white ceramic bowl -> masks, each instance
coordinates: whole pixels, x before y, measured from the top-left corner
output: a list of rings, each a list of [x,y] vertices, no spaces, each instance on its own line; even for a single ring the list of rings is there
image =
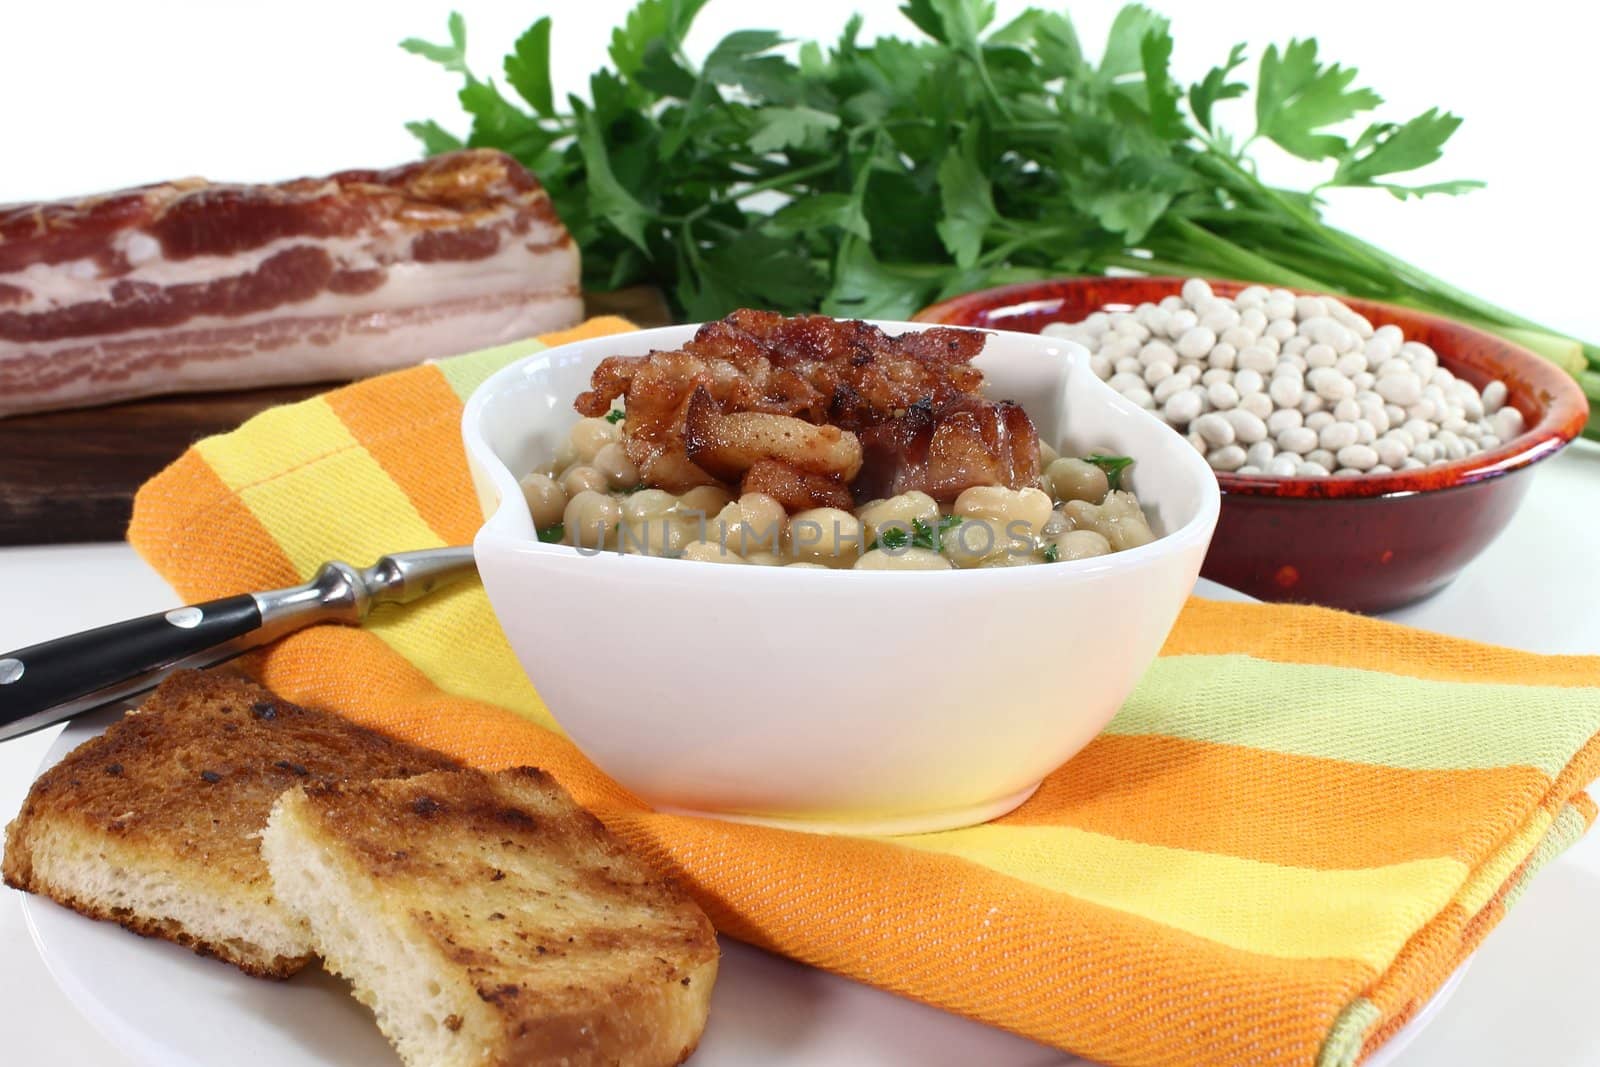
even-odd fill
[[[921,832],[978,823],[1009,811],[1103,729],[1155,657],[1196,579],[1220,509],[1213,472],[1183,438],[1100,382],[1088,368],[1088,352],[1072,342],[1015,333],[993,333],[979,359],[992,395],[1022,402],[1046,440],[1061,442],[1067,454],[1097,447],[1135,458],[1129,479],[1161,537],[1149,545],[1105,557],[1048,565],[942,572],[829,571],[715,564],[612,553],[590,554],[538,541],[516,479],[551,458],[577,417],[571,405],[601,358],[678,347],[696,328],[685,325],[583,341],[536,353],[501,370],[474,392],[464,411],[462,436],[486,520],[474,543],[479,569],[492,605],[525,671],[566,733],[603,770],[656,809],[855,833]],[[922,324],[881,323],[891,333],[928,329]]]

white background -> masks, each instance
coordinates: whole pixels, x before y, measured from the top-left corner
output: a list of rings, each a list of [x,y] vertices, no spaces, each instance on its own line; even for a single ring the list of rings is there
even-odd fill
[[[229,180],[265,180],[404,161],[418,152],[403,122],[432,117],[460,133],[465,127],[453,97],[458,80],[396,46],[407,35],[444,41],[449,0],[279,0],[267,5],[226,2],[50,2],[7,0],[0,4],[0,145],[0,201],[50,198],[193,174]],[[1166,0],[1155,5],[1173,19],[1176,74],[1185,82],[1198,77],[1237,41],[1247,41],[1254,60],[1268,43],[1315,35],[1324,55],[1361,69],[1361,80],[1386,98],[1385,117],[1400,120],[1437,105],[1466,118],[1433,177],[1485,179],[1490,187],[1462,198],[1400,204],[1377,190],[1336,193],[1331,218],[1453,282],[1555,327],[1600,341],[1600,303],[1593,296],[1600,227],[1596,204],[1597,7],[1586,0],[1529,0],[1496,4],[1361,0],[1314,4],[1269,0]],[[631,5],[625,0],[502,3],[456,0],[467,19],[470,60],[479,75],[495,75],[510,43],[536,16],[554,14],[558,89],[579,88],[603,58],[609,32]],[[698,21],[689,49],[701,54],[729,28],[774,28],[794,37],[832,38],[853,9],[867,15],[866,33],[915,33],[890,0],[712,0]],[[1095,52],[1119,5],[1109,0],[1078,0],[1069,6],[1087,48]],[[1002,19],[1027,6],[1018,0],[999,0]],[[1241,125],[1250,119],[1247,104],[1232,112]]]
[[[0,0],[0,202],[65,196],[194,174],[220,179],[263,180],[399,162],[418,154],[403,121],[431,117],[460,132],[454,78],[396,47],[405,35],[442,39],[449,3],[279,0],[272,3],[78,3]],[[1593,4],[1532,0],[1474,11],[1468,4],[1354,0],[1333,4],[1168,0],[1159,7],[1173,18],[1179,76],[1190,81],[1242,39],[1257,57],[1266,43],[1309,34],[1389,100],[1383,116],[1399,120],[1436,105],[1468,119],[1429,178],[1479,177],[1490,187],[1467,197],[1400,204],[1377,192],[1335,194],[1332,219],[1460,285],[1564,330],[1600,341],[1595,197],[1597,16]],[[1405,1065],[1600,1064],[1600,1030],[1592,1013],[1600,975],[1600,842],[1590,839],[1545,875],[1484,947],[1455,1000],[1404,1057]],[[1600,574],[1592,547],[1600,520],[1600,449],[1582,447],[1548,464],[1507,534],[1441,595],[1397,615],[1411,624],[1546,652],[1600,652]],[[0,550],[0,648],[10,648],[176,601],[125,547]],[[89,1027],[50,981],[23,928],[15,894],[0,890],[0,1062],[110,1066],[129,1061]],[[474,68],[491,75],[515,34],[540,14],[555,14],[558,83],[572,89],[601,61],[609,29],[630,6],[623,0],[507,4],[463,1]],[[909,31],[886,0],[804,0],[784,3],[713,0],[689,46],[698,53],[732,27],[771,27],[793,36],[832,36],[853,8],[868,14],[867,32]],[[858,1017],[829,1013],[835,1063],[905,1063],[893,1031],[919,1022],[881,1000]],[[14,814],[48,737],[40,735],[0,747],[0,822]],[[1102,38],[1117,6],[1105,0],[1081,0],[1070,7],[1089,48]],[[972,1062],[960,1044],[938,1063]],[[1024,5],[1002,1],[1002,17]]]

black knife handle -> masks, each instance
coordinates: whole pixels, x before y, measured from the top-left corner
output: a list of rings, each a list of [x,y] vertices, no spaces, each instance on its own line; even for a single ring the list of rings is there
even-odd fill
[[[125,680],[246,635],[262,626],[262,615],[256,599],[247,593],[120,622],[44,642],[10,653],[0,653],[0,737],[5,737],[42,711],[74,701]]]

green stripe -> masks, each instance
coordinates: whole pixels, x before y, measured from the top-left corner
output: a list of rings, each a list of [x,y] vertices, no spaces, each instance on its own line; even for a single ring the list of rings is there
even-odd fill
[[[1374,1002],[1364,997],[1358,997],[1341,1013],[1323,1046],[1317,1061],[1318,1067],[1348,1067],[1357,1061],[1368,1031],[1380,1020],[1381,1012]]]
[[[1163,656],[1151,668],[1107,731],[1125,735],[1152,734],[1247,746],[1284,753],[1414,769],[1471,769],[1530,764],[1554,778],[1600,729],[1600,691],[1582,688],[1448,682],[1401,677],[1370,670],[1272,662],[1239,655]]]
[[[1508,892],[1503,906],[1508,910],[1519,900],[1529,885],[1534,875],[1583,837],[1588,828],[1588,823],[1583,813],[1571,805],[1566,805],[1557,815],[1546,834],[1531,854],[1517,882]]]
[[[517,359],[542,350],[547,346],[535,338],[528,338],[492,348],[441,360],[435,364],[463,403],[488,377]]]

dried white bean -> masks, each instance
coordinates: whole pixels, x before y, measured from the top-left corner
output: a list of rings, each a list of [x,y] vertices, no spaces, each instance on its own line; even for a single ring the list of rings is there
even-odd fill
[[[1276,436],[1276,442],[1279,448],[1285,452],[1304,455],[1315,449],[1320,442],[1316,431],[1303,426],[1286,428]]]
[[[1214,451],[1207,456],[1208,463],[1216,470],[1227,472],[1232,472],[1236,471],[1245,464],[1246,454],[1244,449],[1234,443],[1222,447]]]
[[[1259,392],[1240,395],[1239,409],[1246,411],[1263,420],[1272,414],[1275,409],[1272,401],[1267,394]]]
[[[1219,342],[1210,348],[1207,363],[1211,368],[1234,369],[1237,353],[1235,347],[1224,342]]]
[[[1178,355],[1171,345],[1164,341],[1157,339],[1144,344],[1138,351],[1137,356],[1141,366],[1149,366],[1156,363],[1160,363],[1175,366],[1178,361]]]
[[[1181,287],[1181,295],[1184,301],[1192,305],[1198,304],[1202,301],[1208,301],[1214,299],[1214,292],[1209,284],[1205,280],[1197,278],[1188,278]]]
[[[1218,413],[1210,413],[1193,420],[1192,429],[1210,444],[1219,447],[1234,443],[1235,438],[1235,430],[1230,420]]]
[[[1330,473],[1328,467],[1319,462],[1311,461],[1305,461],[1298,464],[1295,474],[1299,477],[1327,477]]]
[[[1506,401],[1508,391],[1504,382],[1500,380],[1493,380],[1485,386],[1482,395],[1482,401],[1485,411],[1490,414],[1496,413],[1502,408]]]
[[[1219,410],[1228,410],[1238,405],[1239,395],[1236,389],[1226,381],[1219,381],[1211,384],[1208,388],[1208,397],[1213,407]]]
[[[1378,461],[1377,453],[1369,446],[1364,444],[1353,444],[1338,450],[1337,455],[1338,460],[1342,467],[1351,468],[1360,471],[1365,471],[1376,465]]]
[[[1337,465],[1336,455],[1325,449],[1318,448],[1306,453],[1305,457],[1307,461],[1317,463],[1330,471]]]
[[[1183,333],[1178,339],[1175,346],[1178,353],[1186,358],[1197,359],[1206,356],[1217,342],[1215,331],[1203,326],[1194,326]]]
[[[1272,400],[1283,408],[1292,409],[1299,404],[1305,390],[1300,379],[1293,375],[1275,375],[1269,386],[1269,394]]]
[[[1264,420],[1244,410],[1236,408],[1223,412],[1223,416],[1232,425],[1236,440],[1245,445],[1251,445],[1264,440],[1268,434]]]
[[[1236,371],[1232,384],[1241,394],[1261,392],[1265,384],[1261,374],[1257,371],[1246,368]]]
[[[1182,428],[1201,416],[1203,404],[1200,394],[1190,390],[1184,390],[1165,398],[1163,406],[1163,415],[1171,425]]]
[[[1358,439],[1358,432],[1356,426],[1349,422],[1333,422],[1322,428],[1319,437],[1319,442],[1322,448],[1337,453],[1349,446],[1356,444]]]
[[[1266,468],[1266,474],[1277,477],[1292,477],[1296,476],[1302,464],[1292,455],[1279,454],[1273,458]]]
[[[1298,410],[1291,408],[1279,408],[1271,413],[1266,420],[1269,432],[1275,436],[1284,430],[1303,425],[1304,418]]]

